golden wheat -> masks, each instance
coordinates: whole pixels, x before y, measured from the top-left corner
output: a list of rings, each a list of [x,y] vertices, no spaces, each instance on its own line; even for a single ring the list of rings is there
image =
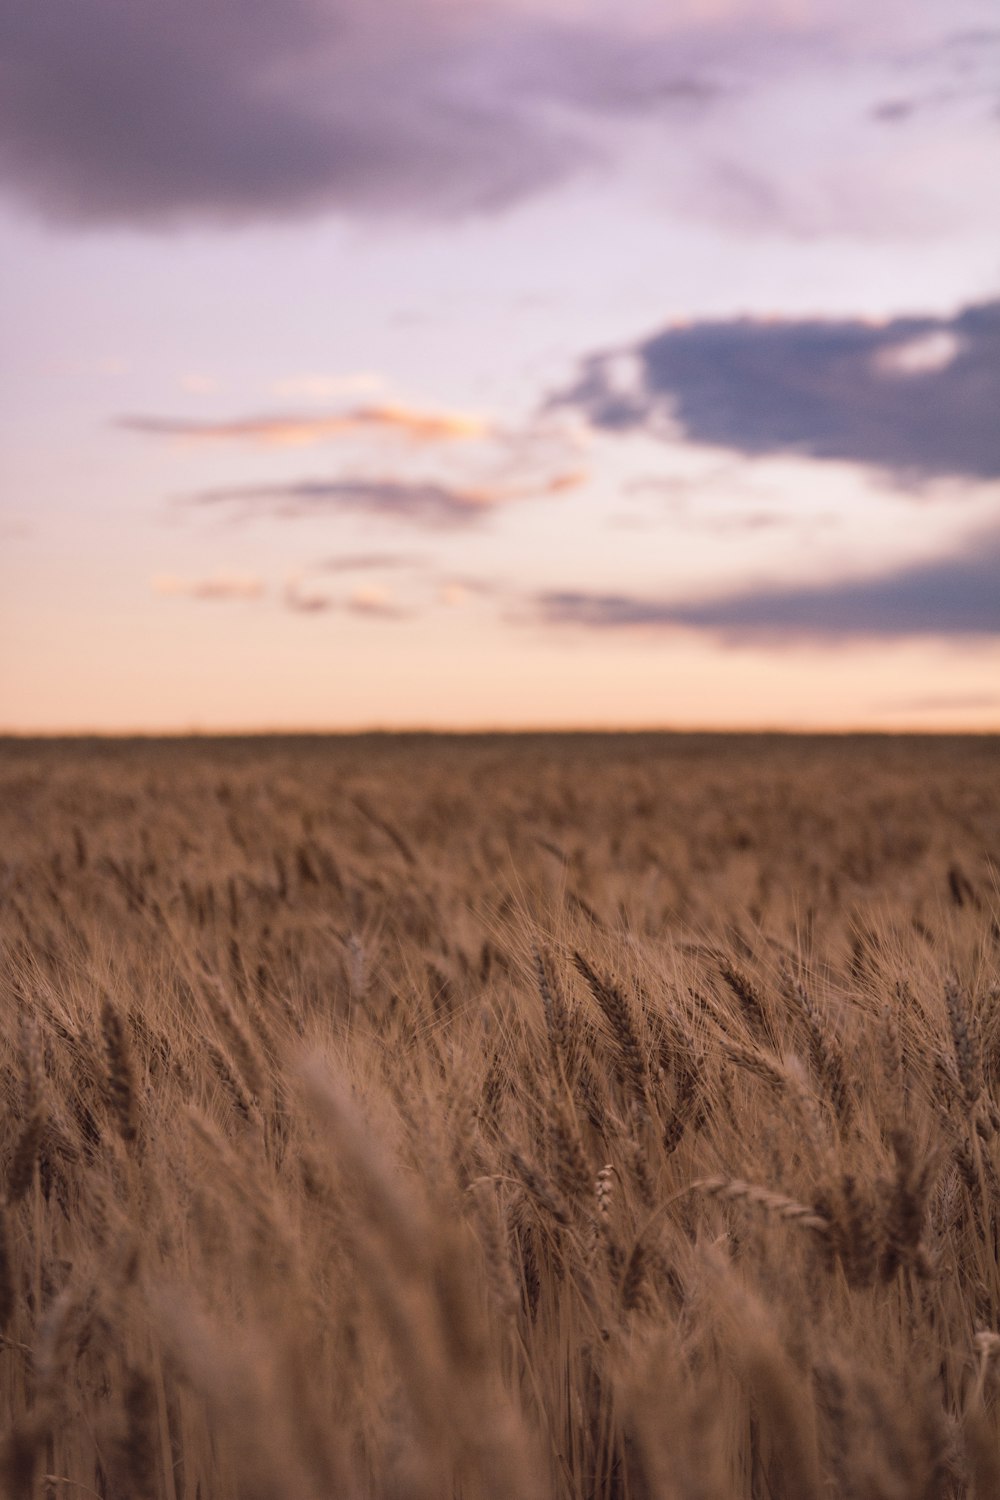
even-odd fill
[[[1000,766],[996,741],[581,736],[0,744],[0,1495],[205,1500],[963,1500],[1000,1494]]]

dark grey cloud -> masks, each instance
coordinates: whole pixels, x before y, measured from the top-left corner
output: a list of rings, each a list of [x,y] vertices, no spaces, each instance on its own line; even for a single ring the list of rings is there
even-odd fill
[[[79,222],[161,225],[193,220],[238,221],[331,209],[452,214],[494,209],[518,200],[600,156],[582,115],[699,110],[712,104],[720,88],[706,65],[706,46],[686,46],[618,22],[612,30],[585,18],[561,21],[520,8],[435,6],[424,0],[382,0],[368,7],[349,0],[178,0],[156,6],[142,0],[13,0],[0,14],[0,178],[51,217]]]
[[[380,478],[346,478],[331,480],[309,480],[288,484],[235,486],[204,491],[184,503],[207,507],[229,506],[279,517],[299,517],[338,511],[356,512],[408,522],[416,526],[436,530],[460,529],[478,524],[502,502],[494,492],[427,481]]]
[[[618,593],[550,591],[537,595],[533,602],[534,617],[549,625],[572,625],[604,630],[632,628],[693,628],[735,639],[831,639],[945,636],[956,637],[1000,637],[1000,530],[977,537],[952,554],[862,578],[850,578],[817,585],[756,587],[696,600],[675,600]]]
[[[966,307],[953,317],[905,316],[877,325],[858,320],[708,321],[667,329],[627,349],[598,354],[585,361],[575,385],[548,405],[577,407],[595,426],[618,432],[641,430],[677,436],[751,456],[790,453],[875,466],[915,480],[948,475],[989,480],[1000,476],[1000,308],[999,300]],[[629,361],[630,379],[621,380],[623,355]]]

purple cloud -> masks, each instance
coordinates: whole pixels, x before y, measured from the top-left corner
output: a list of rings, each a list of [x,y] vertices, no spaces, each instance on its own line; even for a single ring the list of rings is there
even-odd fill
[[[193,497],[192,503],[203,506],[239,505],[271,515],[298,517],[330,511],[351,511],[405,521],[429,529],[460,529],[475,525],[502,502],[503,496],[487,489],[465,488],[435,482],[359,478],[353,479],[302,481],[288,484],[239,486],[205,491]]]
[[[887,322],[744,319],[696,323],[667,329],[626,349],[590,357],[575,384],[548,404],[576,407],[598,428],[616,432],[680,433],[692,442],[732,450],[747,456],[791,453],[874,466],[917,480],[946,475],[980,479],[1000,478],[1000,300],[967,307],[953,317],[900,317]],[[630,376],[621,380],[623,356]]]
[[[445,5],[426,0],[382,0],[368,7],[351,0],[175,0],[159,6],[123,0],[44,0],[43,4],[12,3],[0,12],[0,180],[49,217],[74,223],[167,227],[194,222],[230,224],[339,211],[439,218],[501,210],[589,168],[608,164],[621,148],[617,123],[642,118],[657,122],[670,137],[778,79],[879,64],[886,71],[886,37],[929,36],[928,18],[911,28],[866,25],[863,8],[825,3],[792,23],[777,3],[708,17],[689,7],[536,4]],[[745,196],[759,192],[760,172],[732,163],[716,185],[728,213],[746,212]]]
[[[443,216],[497,209],[558,181],[599,155],[587,132],[570,115],[702,109],[713,102],[719,86],[696,57],[680,56],[674,39],[624,25],[619,14],[612,30],[584,17],[571,21],[515,8],[438,6],[411,0],[384,0],[372,9],[343,0],[263,0],[250,6],[239,0],[175,0],[159,7],[122,0],[46,0],[45,5],[6,5],[0,18],[0,176],[47,215],[71,221],[160,225],[197,220],[232,222],[341,209]]]
[[[544,591],[532,601],[533,616],[546,625],[568,625],[600,630],[691,628],[734,639],[833,640],[935,636],[966,637],[1000,637],[1000,530],[977,537],[952,553],[930,561],[911,564],[865,578],[848,578],[823,584],[762,586],[687,601],[611,592]]]

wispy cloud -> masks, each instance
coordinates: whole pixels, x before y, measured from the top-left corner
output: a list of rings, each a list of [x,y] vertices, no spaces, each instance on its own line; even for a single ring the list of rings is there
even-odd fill
[[[823,584],[762,586],[695,599],[676,599],[617,592],[551,590],[538,593],[531,602],[531,616],[544,624],[574,626],[603,631],[689,629],[701,630],[733,640],[750,639],[781,643],[803,639],[832,640],[939,636],[946,637],[1000,637],[1000,532],[992,531],[937,559],[906,565],[868,577],[842,579]]]
[[[657,502],[644,511],[619,510],[607,520],[612,529],[651,530],[668,521],[671,528],[723,536],[781,530],[811,531],[835,518],[829,513],[805,513],[801,506],[787,509],[780,506],[775,490],[748,477],[747,465],[738,461],[695,474],[672,474],[638,477],[623,486],[623,494]]]
[[[305,584],[299,574],[289,578],[286,582],[282,597],[284,605],[288,610],[305,615],[317,615],[326,613],[336,608],[336,601],[327,594],[319,592]]]
[[[939,112],[952,106],[967,108],[978,100],[993,110],[999,101],[998,64],[1000,60],[1000,26],[963,29],[941,38],[934,50],[935,72],[943,68],[944,81],[931,86],[919,86],[880,100],[871,107],[871,117],[881,123],[895,126],[927,111]],[[902,76],[900,81],[918,82],[930,59],[918,55],[898,60],[897,70]]]
[[[900,317],[887,322],[741,319],[671,327],[628,348],[593,356],[585,362],[574,385],[549,404],[576,408],[596,427],[615,432],[643,431],[736,451],[744,455],[793,454],[876,466],[916,480],[948,475],[983,480],[1000,475],[1000,300],[967,307],[952,318]]]
[[[365,584],[356,586],[346,598],[337,598],[308,587],[299,576],[288,579],[282,599],[287,609],[305,615],[317,615],[337,612],[377,619],[400,620],[412,617],[413,611],[400,605],[387,588],[373,584]]]
[[[584,486],[589,480],[589,471],[581,467],[571,470],[563,471],[546,478],[541,479],[536,483],[523,483],[512,488],[510,492],[512,497],[517,496],[528,497],[545,495],[554,496],[570,492]]]
[[[157,575],[152,581],[153,591],[161,595],[183,597],[205,601],[241,601],[258,599],[264,594],[264,585],[256,575],[219,573],[206,578],[186,579],[171,575]]]
[[[481,523],[490,514],[512,502],[565,494],[586,482],[586,472],[578,470],[518,483],[473,486],[432,481],[389,478],[353,478],[302,481],[285,484],[225,487],[200,492],[185,502],[201,506],[229,505],[280,517],[298,518],[327,511],[351,511],[408,522],[414,525],[435,530],[461,529]]]
[[[372,404],[337,413],[264,414],[220,421],[135,415],[120,416],[114,424],[124,430],[154,437],[176,439],[191,443],[232,443],[271,447],[299,447],[366,432],[397,434],[416,443],[451,442],[483,438],[491,434],[491,425],[481,417],[459,412],[422,410],[394,404]]]
[[[361,479],[309,480],[282,485],[241,486],[209,490],[193,497],[193,503],[204,506],[234,505],[255,512],[290,518],[340,511],[353,512],[403,521],[432,530],[462,528],[480,523],[499,504],[498,496],[490,491],[416,480]]]
[[[428,560],[419,554],[393,552],[375,551],[360,553],[346,553],[326,559],[320,565],[324,572],[331,573],[371,572],[426,567]]]

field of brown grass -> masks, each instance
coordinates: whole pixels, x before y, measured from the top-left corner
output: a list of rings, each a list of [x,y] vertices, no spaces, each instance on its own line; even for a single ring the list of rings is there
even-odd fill
[[[0,1479],[6,1495],[143,1500],[918,1500],[1000,1497],[1000,742],[988,739],[635,736],[290,739],[0,744]]]

